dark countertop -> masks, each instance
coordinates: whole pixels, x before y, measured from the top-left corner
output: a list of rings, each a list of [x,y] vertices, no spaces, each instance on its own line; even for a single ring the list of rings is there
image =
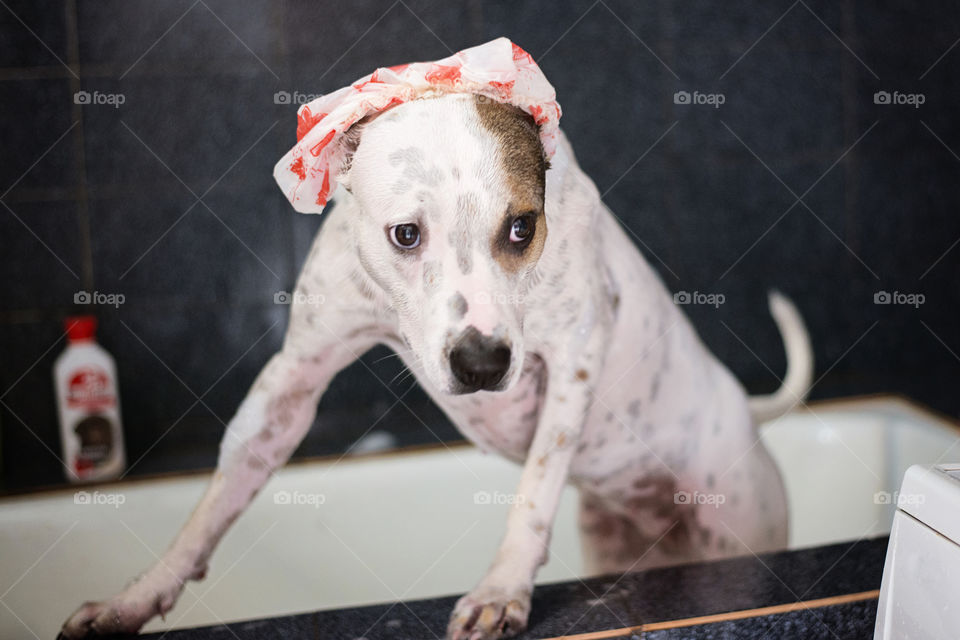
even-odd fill
[[[522,639],[579,636],[578,640],[630,638],[647,640],[729,638],[872,638],[877,601],[888,538],[884,537],[820,547],[667,568],[536,587],[529,627]],[[390,640],[443,638],[447,619],[458,596],[317,612],[148,635],[153,640],[201,640],[283,638]]]

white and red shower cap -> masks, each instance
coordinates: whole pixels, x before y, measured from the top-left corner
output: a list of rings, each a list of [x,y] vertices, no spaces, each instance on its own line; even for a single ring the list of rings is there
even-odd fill
[[[439,61],[413,63],[378,69],[349,86],[315,99],[298,109],[297,144],[275,165],[274,178],[297,212],[321,213],[335,185],[344,152],[340,144],[330,144],[363,117],[415,99],[451,93],[471,93],[516,106],[532,116],[538,126],[545,153],[549,160],[555,150],[560,110],[554,89],[530,55],[505,37],[464,50]]]

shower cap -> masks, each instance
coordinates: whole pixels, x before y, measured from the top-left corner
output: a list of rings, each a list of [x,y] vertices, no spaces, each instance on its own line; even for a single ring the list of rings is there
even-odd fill
[[[529,54],[506,38],[501,37],[481,45],[463,50],[447,58],[432,62],[419,62],[378,69],[349,86],[319,97],[301,106],[298,111],[297,144],[275,165],[274,178],[297,212],[321,213],[334,188],[343,158],[343,147],[334,142],[363,117],[415,99],[454,93],[470,93],[515,106],[532,116],[538,127],[543,147],[548,160],[556,150],[558,125],[561,113],[553,87]]]

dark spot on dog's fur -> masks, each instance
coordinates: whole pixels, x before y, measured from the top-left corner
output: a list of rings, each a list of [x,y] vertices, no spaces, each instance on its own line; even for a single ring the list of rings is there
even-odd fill
[[[255,454],[251,454],[247,459],[247,466],[252,469],[256,471],[263,470],[269,468],[269,464],[260,457]]]
[[[407,147],[393,152],[387,157],[392,167],[405,163],[403,177],[410,181],[420,182],[428,186],[437,186],[443,179],[442,174],[436,166],[426,167],[424,153],[421,149],[414,147]]]
[[[269,415],[275,416],[277,424],[282,427],[289,427],[293,421],[293,414],[310,395],[313,392],[309,389],[297,389],[281,395],[271,400],[267,410]]]
[[[710,544],[712,533],[710,529],[704,527],[699,529],[700,542],[703,547],[708,547]]]
[[[576,371],[576,379],[581,382],[585,381],[589,378],[589,374],[586,370],[581,368]]]
[[[458,321],[464,317],[468,310],[468,303],[460,292],[456,292],[450,299],[448,304],[449,306],[451,320]]]
[[[655,400],[659,391],[661,380],[661,375],[658,370],[654,375],[652,380],[649,394],[651,401]]]

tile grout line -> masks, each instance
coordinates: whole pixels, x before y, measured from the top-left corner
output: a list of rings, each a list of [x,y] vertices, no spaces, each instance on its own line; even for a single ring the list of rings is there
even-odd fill
[[[859,162],[857,154],[851,153],[846,159],[843,168],[843,212],[845,236],[850,243],[853,251],[857,252],[862,248],[861,237],[856,233],[858,226],[857,204],[858,200],[858,170]],[[844,145],[846,149],[857,137],[857,123],[859,111],[857,105],[857,69],[851,57],[845,54],[842,58],[841,69],[842,120]],[[846,41],[855,41],[859,40],[854,15],[855,9],[851,0],[846,0],[841,4],[842,26]],[[855,271],[857,266],[848,260],[849,268]]]
[[[285,243],[287,247],[286,258],[287,267],[286,282],[281,283],[281,287],[288,287],[291,292],[295,290],[299,280],[300,268],[311,252],[315,238],[319,232],[315,231],[307,245],[305,253],[302,258],[297,255],[297,226],[299,213],[283,198],[277,210],[284,219]],[[279,63],[276,64],[285,80],[284,84],[292,84],[293,73],[292,62],[294,58],[289,52],[291,48],[286,36],[284,26],[291,13],[286,2],[281,2],[276,4],[276,16],[278,35],[276,39],[276,52]],[[279,132],[274,141],[275,157],[279,160],[293,143],[294,138],[289,137],[291,132],[289,127],[297,117],[297,111],[289,112],[287,121],[280,127],[287,126],[287,133]]]
[[[73,120],[79,123],[74,134],[74,162],[75,178],[77,182],[76,191],[77,218],[81,267],[81,285],[84,291],[94,291],[94,279],[92,249],[92,239],[89,210],[89,199],[88,195],[83,110],[83,106],[72,99],[72,96],[81,90],[81,78],[69,77],[71,93],[68,97],[72,102]],[[80,69],[78,14],[76,0],[68,0],[65,4],[65,14],[67,45],[67,61],[71,68]]]

